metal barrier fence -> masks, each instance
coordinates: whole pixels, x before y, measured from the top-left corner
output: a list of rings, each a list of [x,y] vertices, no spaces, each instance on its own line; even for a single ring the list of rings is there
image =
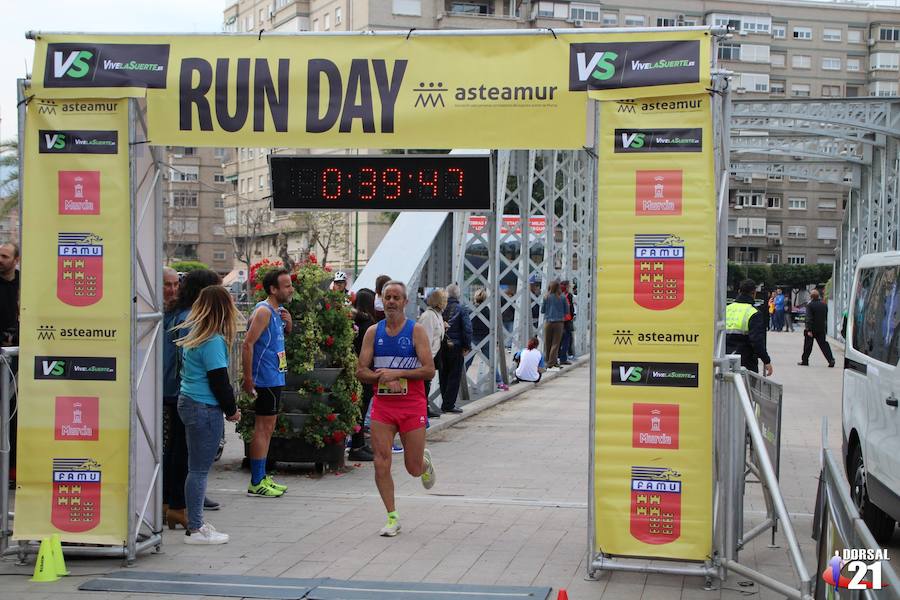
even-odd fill
[[[827,425],[823,425],[822,464],[813,528],[813,538],[817,540],[816,556],[817,562],[815,589],[815,600],[831,600],[839,596],[841,600],[862,598],[874,600],[900,599],[900,578],[895,570],[887,560],[880,562],[881,578],[884,587],[877,591],[869,589],[855,590],[834,587],[826,583],[823,577],[835,552],[840,552],[845,549],[878,549],[879,546],[865,524],[850,496],[849,485],[839,461],[835,459],[825,440]]]
[[[0,556],[2,556],[9,546],[9,540],[12,534],[10,522],[14,515],[9,511],[10,504],[9,493],[11,438],[11,399],[16,386],[16,378],[12,363],[18,356],[18,347],[2,347],[0,351]]]

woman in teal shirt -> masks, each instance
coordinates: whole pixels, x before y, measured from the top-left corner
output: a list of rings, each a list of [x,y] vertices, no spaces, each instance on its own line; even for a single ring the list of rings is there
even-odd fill
[[[227,371],[229,350],[235,339],[239,314],[230,295],[224,287],[215,285],[203,288],[184,323],[177,328],[188,330],[187,334],[175,343],[183,349],[183,357],[178,412],[185,426],[188,451],[188,474],[185,484],[188,525],[184,539],[186,544],[225,544],[230,537],[203,521],[203,506],[208,474],[213,463],[221,435],[223,413],[228,421],[239,421],[240,415]]]

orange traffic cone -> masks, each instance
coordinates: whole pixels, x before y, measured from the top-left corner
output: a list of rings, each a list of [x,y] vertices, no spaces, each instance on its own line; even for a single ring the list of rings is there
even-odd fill
[[[557,600],[568,600],[568,595],[566,589],[562,588],[563,589],[559,589],[558,593]]]

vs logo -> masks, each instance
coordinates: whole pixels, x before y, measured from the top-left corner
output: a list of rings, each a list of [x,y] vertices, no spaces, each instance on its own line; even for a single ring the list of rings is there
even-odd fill
[[[579,80],[587,81],[589,77],[598,81],[606,81],[615,75],[616,71],[615,62],[619,55],[615,52],[595,52],[588,61],[586,52],[577,52],[576,59]]]
[[[58,50],[53,52],[53,77],[59,79],[65,78],[78,79],[83,79],[91,72],[96,64],[96,52],[91,49],[72,49],[74,50],[62,51]]]
[[[635,149],[639,149],[644,147],[646,135],[645,133],[621,133],[622,148]]]
[[[58,133],[43,133],[44,145],[47,150],[63,150],[66,145],[66,135],[63,133],[56,132]]]
[[[619,378],[621,382],[629,382],[636,383],[642,381],[643,375],[644,367],[640,366],[619,366]]]
[[[65,370],[66,361],[62,360],[42,360],[40,362],[41,370],[45,378],[61,377],[65,374]]]

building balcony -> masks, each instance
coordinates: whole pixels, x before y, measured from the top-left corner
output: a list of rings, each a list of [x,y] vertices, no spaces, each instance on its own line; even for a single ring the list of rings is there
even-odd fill
[[[507,15],[477,14],[450,12],[436,15],[436,29],[515,29],[519,28],[520,20],[518,17],[511,17]]]

